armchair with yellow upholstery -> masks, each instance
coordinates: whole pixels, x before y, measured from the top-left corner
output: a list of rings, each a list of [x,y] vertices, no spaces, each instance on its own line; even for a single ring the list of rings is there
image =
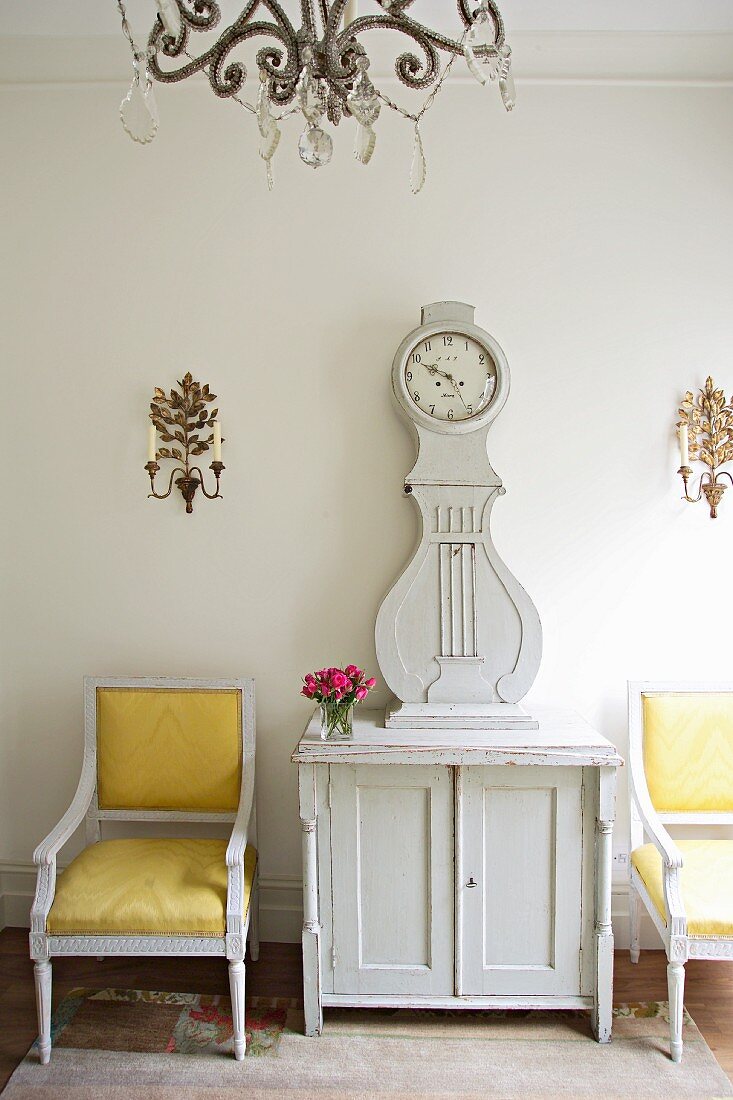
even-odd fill
[[[256,817],[254,799],[255,716],[253,680],[135,679],[86,679],[84,683],[85,743],[81,778],[70,808],[34,853],[38,883],[31,913],[30,952],[34,963],[41,1063],[50,1060],[51,957],[61,955],[102,956],[115,955],[210,956],[228,959],[233,1016],[235,1058],[242,1059],[245,1051],[245,946],[248,933],[251,959],[258,956]],[[102,839],[100,825],[104,820],[207,823],[234,823],[228,839],[166,837]],[[56,853],[84,821],[87,845],[56,880]]]
[[[733,840],[717,837],[672,840],[666,825],[716,826],[733,825],[733,683],[683,685],[670,683],[638,682],[629,684],[629,707],[631,827],[630,890],[631,962],[639,960],[640,900],[645,905],[661,935],[667,955],[672,1060],[681,1061],[684,978],[684,967],[687,959],[733,959]]]

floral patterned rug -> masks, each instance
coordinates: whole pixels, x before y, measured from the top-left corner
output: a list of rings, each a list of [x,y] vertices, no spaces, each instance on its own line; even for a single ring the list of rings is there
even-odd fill
[[[52,1020],[52,1042],[54,1048],[64,1048],[196,1055],[233,1052],[233,1034],[230,998],[197,994],[117,989],[96,990],[80,988],[74,990],[61,1002]],[[248,1001],[246,1011],[246,1055],[257,1056],[274,1052],[279,1044],[288,1013],[297,1004],[287,999],[255,998]]]

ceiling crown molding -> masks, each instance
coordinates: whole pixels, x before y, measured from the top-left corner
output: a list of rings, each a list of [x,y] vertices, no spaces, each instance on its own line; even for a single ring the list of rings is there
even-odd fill
[[[517,82],[610,84],[619,83],[733,86],[733,32],[691,34],[646,32],[516,32],[512,34],[513,66]],[[0,35],[0,85],[26,85],[112,83],[129,84],[131,72],[128,46],[122,36],[57,37]],[[394,54],[384,41],[374,48],[372,76],[393,77]],[[456,64],[451,74],[450,83],[474,80]],[[201,91],[207,92],[208,84],[202,77]]]

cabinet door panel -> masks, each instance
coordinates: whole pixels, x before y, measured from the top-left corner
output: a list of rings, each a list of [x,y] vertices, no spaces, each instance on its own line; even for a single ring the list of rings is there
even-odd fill
[[[457,887],[459,954],[459,992],[464,995],[576,995],[580,993],[580,952],[582,908],[582,769],[567,767],[518,768],[509,779],[506,768],[473,767],[460,770],[458,794],[459,861]]]
[[[451,769],[441,767],[340,765],[331,768],[331,829],[334,962],[334,993],[445,995],[453,994],[453,788]]]

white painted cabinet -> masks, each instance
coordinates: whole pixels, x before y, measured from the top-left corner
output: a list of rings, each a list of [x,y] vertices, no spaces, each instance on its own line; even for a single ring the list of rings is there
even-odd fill
[[[292,757],[299,767],[300,810],[304,842],[304,979],[307,1034],[320,1034],[324,1005],[397,1005],[435,1007],[590,1007],[595,1035],[603,1042],[610,1038],[613,943],[610,920],[611,840],[617,755],[613,747],[571,712],[545,712],[538,730],[518,734],[504,731],[385,730],[380,712],[363,711],[356,717],[353,742],[322,743],[317,720],[311,722]]]

